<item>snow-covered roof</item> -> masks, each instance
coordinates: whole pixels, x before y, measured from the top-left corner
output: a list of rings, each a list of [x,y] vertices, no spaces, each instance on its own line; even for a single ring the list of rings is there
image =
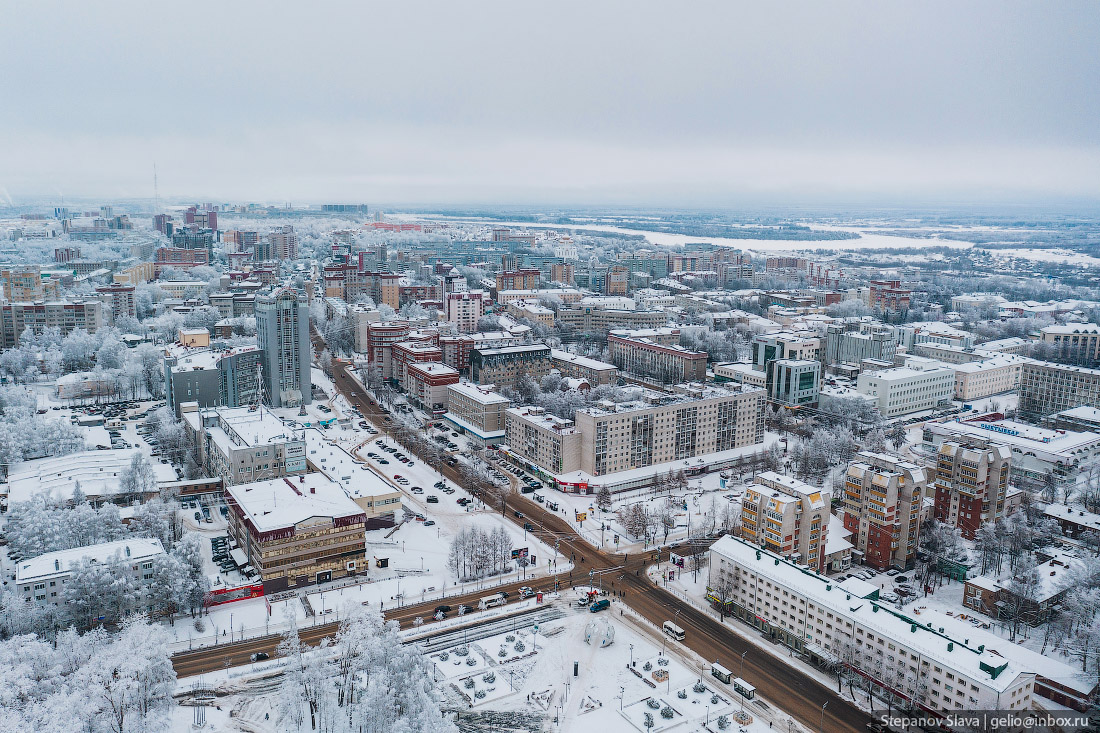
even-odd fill
[[[1095,433],[1047,429],[1009,420],[989,421],[967,421],[956,419],[926,425],[933,433],[947,436],[964,435],[986,439],[1025,451],[1029,451],[1038,456],[1045,455],[1068,458],[1076,453],[1100,450],[1100,434]]]
[[[555,349],[551,349],[551,356],[553,360],[566,361],[587,369],[602,370],[607,370],[618,369],[615,365],[580,355],[576,355],[566,351]]]
[[[446,386],[448,390],[458,393],[484,405],[508,403],[508,399],[493,390],[493,385],[478,385],[470,382],[462,381],[460,382]]]
[[[964,373],[971,374],[1018,365],[1032,361],[1032,360],[1025,357],[1009,354],[998,354],[985,360],[968,362],[957,364],[952,367],[957,373]]]
[[[993,690],[1002,691],[1016,685],[1019,675],[1030,671],[1016,666],[1012,661],[993,654],[988,647],[992,644],[1003,645],[1008,643],[1004,639],[972,628],[962,637],[949,632],[942,614],[923,611],[919,616],[909,617],[885,605],[859,598],[831,580],[812,571],[802,568],[772,552],[728,535],[720,538],[712,545],[711,551],[726,556],[747,569],[797,591],[814,603],[844,618],[850,618],[864,628],[922,654],[926,658],[982,683]],[[991,671],[1003,665],[1007,667],[994,677]]]
[[[295,477],[279,478],[249,483],[226,486],[225,491],[249,520],[259,533],[292,527],[315,517],[331,519],[360,515],[364,512],[344,491],[341,486],[321,473],[310,473]]]
[[[87,558],[99,563],[111,562],[116,555],[134,562],[142,561],[165,553],[160,541],[154,538],[139,538],[135,537],[111,542],[46,553],[19,563],[16,568],[16,583],[27,583],[61,575],[67,574],[73,564],[79,563],[82,559]]]
[[[1069,522],[1085,527],[1100,531],[1100,515],[1086,510],[1080,505],[1051,504],[1044,509],[1044,515],[1057,520]]]
[[[140,449],[94,450],[27,461],[13,466],[9,472],[8,485],[9,503],[25,502],[42,493],[63,500],[70,500],[78,482],[83,493],[89,497],[101,497],[117,493],[120,475],[131,463],[134,456],[142,452]],[[178,477],[170,466],[156,462],[149,462],[157,482],[174,480]]]
[[[843,522],[840,517],[830,514],[828,530],[826,536],[826,542],[824,553],[826,557],[842,552],[853,549],[854,545],[848,540],[853,533],[844,527]]]

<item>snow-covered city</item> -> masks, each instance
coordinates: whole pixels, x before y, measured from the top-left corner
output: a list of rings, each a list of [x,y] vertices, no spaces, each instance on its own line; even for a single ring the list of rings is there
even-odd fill
[[[1100,731],[1100,84],[1098,5],[793,3],[329,3],[82,4],[0,4],[0,327],[0,733],[959,733]]]

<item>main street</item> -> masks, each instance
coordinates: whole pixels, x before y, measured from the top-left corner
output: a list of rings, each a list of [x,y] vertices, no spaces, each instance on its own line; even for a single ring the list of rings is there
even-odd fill
[[[657,559],[654,551],[621,555],[603,551],[584,542],[562,518],[516,492],[505,497],[485,486],[470,486],[455,467],[442,464],[439,469],[451,481],[462,486],[488,506],[501,508],[504,518],[519,524],[530,523],[536,533],[549,534],[548,541],[559,540],[562,552],[576,557],[572,583],[586,585],[590,573],[617,569],[603,577],[606,590],[614,582],[616,591],[624,591],[620,601],[658,628],[675,615],[677,624],[687,632],[682,644],[708,662],[717,661],[755,686],[762,696],[799,721],[808,730],[842,731],[865,730],[872,717],[802,670],[773,657],[786,651],[778,644],[769,653],[749,640],[733,620],[721,622],[702,610],[680,600],[648,579],[645,569]],[[249,663],[251,654],[261,652],[272,655],[281,637],[271,636],[174,655],[173,664],[181,677]],[[333,360],[333,383],[351,404],[387,434],[388,416],[348,372],[348,362]],[[386,618],[398,621],[404,629],[412,626],[416,618],[431,619],[440,600],[385,611]],[[558,583],[567,588],[571,577],[559,575],[494,587],[514,595],[522,585],[549,592]],[[301,628],[299,635],[305,643],[316,644],[337,631],[336,623]],[[484,591],[448,598],[446,604],[456,608],[461,604],[474,608]],[[314,333],[314,345],[319,351],[324,342]]]

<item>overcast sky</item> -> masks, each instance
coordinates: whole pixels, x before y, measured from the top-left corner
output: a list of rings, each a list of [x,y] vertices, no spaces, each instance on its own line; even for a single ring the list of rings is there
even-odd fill
[[[750,197],[795,202],[825,198],[926,200],[1100,197],[1100,4],[1093,2],[624,2],[273,2],[103,3],[0,0],[0,195],[151,196],[154,160],[162,196],[304,202],[326,200],[421,203],[611,203],[724,205]]]

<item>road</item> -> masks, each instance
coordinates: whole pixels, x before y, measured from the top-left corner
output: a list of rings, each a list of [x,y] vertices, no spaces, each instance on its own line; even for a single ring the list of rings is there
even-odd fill
[[[705,612],[684,603],[648,579],[645,569],[657,559],[654,551],[624,555],[601,551],[581,540],[563,519],[521,494],[511,494],[502,508],[503,517],[518,524],[530,523],[551,542],[559,540],[562,553],[575,556],[575,568],[571,576],[514,582],[492,589],[515,593],[525,584],[537,590],[552,590],[557,582],[587,584],[589,571],[603,572],[605,587],[624,592],[621,601],[657,627],[676,614],[676,623],[687,631],[683,644],[705,660],[719,662],[755,686],[763,697],[796,719],[809,731],[844,731],[865,730],[872,717],[838,695],[816,679],[760,650],[731,622],[723,624]],[[178,654],[172,658],[178,675],[183,676],[248,663],[251,653],[262,652],[272,655],[281,637],[270,636],[233,644]],[[390,433],[383,418],[388,416],[346,372],[349,363],[334,359],[333,382],[337,389],[383,432]],[[404,629],[412,625],[415,618],[432,619],[437,601],[386,611],[386,618],[398,621]],[[502,497],[484,487],[470,486],[453,467],[443,465],[440,472],[489,506],[501,507]],[[299,635],[305,643],[314,644],[336,632],[337,623],[302,628]],[[446,600],[453,607],[463,604],[474,608],[485,590]],[[314,333],[315,349],[324,345]],[[775,646],[781,655],[785,648]]]

